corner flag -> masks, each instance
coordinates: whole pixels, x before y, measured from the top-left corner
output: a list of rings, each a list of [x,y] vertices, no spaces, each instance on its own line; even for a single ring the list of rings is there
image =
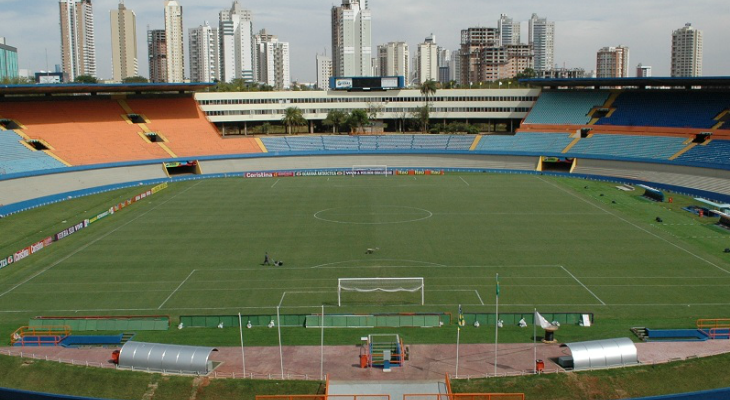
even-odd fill
[[[461,304],[459,304],[458,317],[458,326],[465,326],[465,321],[464,316],[462,310]]]
[[[499,296],[500,294],[499,276],[498,272],[496,275],[496,296]]]

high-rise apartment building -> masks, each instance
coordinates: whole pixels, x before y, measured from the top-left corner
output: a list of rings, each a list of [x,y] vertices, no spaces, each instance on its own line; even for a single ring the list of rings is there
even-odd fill
[[[0,37],[0,80],[5,79],[13,79],[19,77],[19,73],[17,52],[17,48],[7,45],[4,37]]]
[[[133,11],[125,8],[124,0],[120,0],[119,5],[117,10],[111,10],[110,15],[111,22],[112,60],[113,80],[120,83],[124,78],[138,76],[137,40],[136,33],[136,17]]]
[[[697,77],[702,76],[703,42],[702,31],[698,30],[687,23],[684,27],[673,31],[672,36],[671,65],[671,77]]]
[[[218,28],[212,28],[206,20],[205,24],[198,27],[189,29],[190,78],[191,82],[212,82],[220,80],[220,62],[219,43]]]
[[[496,28],[476,27],[461,30],[460,73],[460,83],[463,85],[468,85],[486,80],[483,74],[483,70],[482,66],[483,60],[483,50],[486,48],[494,48],[499,47],[499,32]]]
[[[234,1],[230,10],[224,10],[219,13],[219,26],[221,63],[221,80],[229,82],[235,79],[242,79],[247,82],[251,82],[255,80],[253,24],[251,11],[241,7],[238,1]]]
[[[174,83],[180,83],[185,81],[185,70],[184,65],[185,61],[184,52],[184,44],[183,40],[184,36],[183,27],[183,7],[175,0],[166,0],[164,6],[166,45],[167,67],[167,82]]]
[[[651,77],[652,75],[652,67],[650,66],[645,66],[640,63],[637,67],[636,72],[636,77]]]
[[[550,22],[545,18],[539,18],[537,14],[533,14],[528,24],[528,44],[532,44],[534,51],[534,69],[538,71],[550,69],[554,68],[554,48],[555,26],[554,22]]]
[[[73,81],[77,76],[86,75],[96,77],[96,61],[93,12],[91,0],[59,0],[61,36],[61,48],[63,71],[68,80]]]
[[[379,76],[404,76],[408,80],[410,76],[410,54],[408,44],[404,42],[390,42],[386,44],[378,46],[378,70]]]
[[[625,46],[618,46],[614,47],[606,47],[602,48],[597,52],[596,77],[599,78],[621,78],[629,76],[629,48]]]
[[[497,23],[497,28],[499,32],[500,36],[500,41],[501,45],[516,45],[521,44],[521,26],[520,22],[514,22],[513,19],[502,13]]]
[[[451,59],[449,63],[449,81],[454,81],[457,85],[461,85],[462,81],[461,80],[461,50],[454,50],[451,55]]]
[[[367,0],[363,3],[359,0],[342,0],[342,5],[338,7],[333,6],[331,14],[332,30],[333,69],[335,76],[372,76],[372,68],[371,64],[372,52],[371,21],[371,12],[367,5]]]
[[[162,83],[167,82],[167,54],[166,31],[161,29],[156,30],[148,30],[147,34],[148,52],[149,76],[150,82],[157,83]]]
[[[429,80],[439,81],[439,48],[436,42],[436,37],[432,34],[431,36],[426,38],[424,42],[418,45],[416,62],[417,82],[419,85]]]
[[[323,90],[327,91],[330,90],[329,81],[330,77],[332,77],[332,58],[325,55],[317,55],[316,58],[317,87],[319,90]]]
[[[290,62],[290,52],[289,43],[285,42],[279,42],[277,36],[269,34],[264,30],[262,30],[254,36],[256,68],[256,81],[273,87],[277,90],[287,90],[291,88]]]

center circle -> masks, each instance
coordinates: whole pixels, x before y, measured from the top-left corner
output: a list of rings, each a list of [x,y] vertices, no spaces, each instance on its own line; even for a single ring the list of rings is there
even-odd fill
[[[314,218],[328,222],[344,224],[369,225],[396,224],[421,221],[432,217],[433,213],[427,210],[413,207],[403,206],[379,206],[360,207],[341,207],[322,210],[314,214]]]

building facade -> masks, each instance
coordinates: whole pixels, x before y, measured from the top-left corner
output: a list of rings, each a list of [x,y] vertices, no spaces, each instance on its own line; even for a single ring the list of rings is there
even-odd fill
[[[485,48],[494,48],[499,47],[499,32],[496,28],[477,27],[465,29],[461,31],[460,72],[460,84],[465,85],[469,85],[484,81],[484,77],[482,64],[484,59],[483,53]]]
[[[606,47],[602,48],[597,52],[596,75],[597,78],[621,78],[629,76],[629,47],[619,45],[615,47]]]
[[[156,30],[148,30],[147,35],[149,74],[149,81],[155,83],[163,83],[167,82],[167,54],[166,31],[161,29]]]
[[[537,14],[533,14],[528,23],[528,44],[532,44],[535,54],[534,69],[537,71],[545,70],[554,68],[554,50],[555,26],[554,22],[549,21],[545,18],[539,18]]]
[[[185,81],[184,33],[183,30],[183,7],[175,0],[166,0],[164,11],[165,21],[166,48],[167,66],[167,82],[172,83],[181,83]]]
[[[136,17],[133,11],[126,9],[123,0],[120,0],[118,9],[110,11],[112,48],[112,60],[113,82],[122,82],[124,78],[132,77],[139,75],[138,67],[136,25]]]
[[[637,67],[636,72],[636,77],[651,77],[652,75],[652,67],[650,66],[645,66],[640,63]]]
[[[191,82],[214,82],[220,80],[220,59],[218,29],[212,27],[206,20],[205,24],[198,27],[189,29],[190,79]]]
[[[342,6],[333,6],[331,13],[332,45],[333,57],[333,72],[335,76],[373,76],[371,63],[372,53],[371,20],[371,12],[366,3],[362,3],[358,0],[342,0]]]
[[[517,45],[521,44],[521,26],[520,22],[514,22],[513,19],[502,13],[497,23],[497,28],[499,32],[500,36],[500,45]]]
[[[440,49],[437,44],[435,36],[432,34],[431,36],[427,37],[423,43],[419,44],[417,50],[416,67],[417,79],[416,83],[420,85],[429,80],[440,81],[439,66]]]
[[[241,79],[247,82],[253,82],[255,78],[255,67],[253,21],[252,11],[242,8],[237,0],[233,2],[230,10],[224,10],[219,13],[219,23],[221,64],[221,81],[230,82],[235,79]]]
[[[263,30],[254,36],[254,41],[256,50],[254,54],[256,62],[255,64],[256,80],[261,83],[271,86],[276,90],[287,90],[291,88],[290,62],[290,54],[289,43],[285,42],[279,42],[277,36],[269,34]]]
[[[703,42],[702,31],[698,30],[687,23],[684,27],[673,31],[672,36],[671,65],[671,77],[697,77],[702,76],[703,52]]]
[[[0,37],[0,81],[6,79],[14,79],[19,77],[18,59],[17,48],[7,45],[4,37]]]
[[[91,0],[59,0],[60,16],[61,40],[62,69],[67,77],[67,81],[73,81],[77,76],[86,75],[97,77],[93,10]]]
[[[317,81],[316,88],[325,91],[330,90],[329,80],[332,75],[332,58],[325,55],[316,55],[316,65]]]
[[[386,44],[378,46],[378,76],[404,76],[408,80],[411,74],[410,67],[411,62],[409,48],[408,44],[404,42],[390,42]]]

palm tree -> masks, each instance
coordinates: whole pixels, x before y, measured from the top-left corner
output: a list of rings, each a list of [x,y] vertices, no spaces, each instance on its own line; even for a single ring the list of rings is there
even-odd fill
[[[292,134],[292,127],[297,126],[306,125],[307,122],[305,118],[303,117],[302,112],[298,107],[288,107],[284,112],[284,116],[281,121],[286,125],[287,131],[288,134]]]
[[[438,86],[437,82],[431,79],[429,79],[421,84],[420,89],[421,94],[425,97],[427,107],[429,104],[429,98],[430,96],[435,94],[437,90],[437,86]]]

